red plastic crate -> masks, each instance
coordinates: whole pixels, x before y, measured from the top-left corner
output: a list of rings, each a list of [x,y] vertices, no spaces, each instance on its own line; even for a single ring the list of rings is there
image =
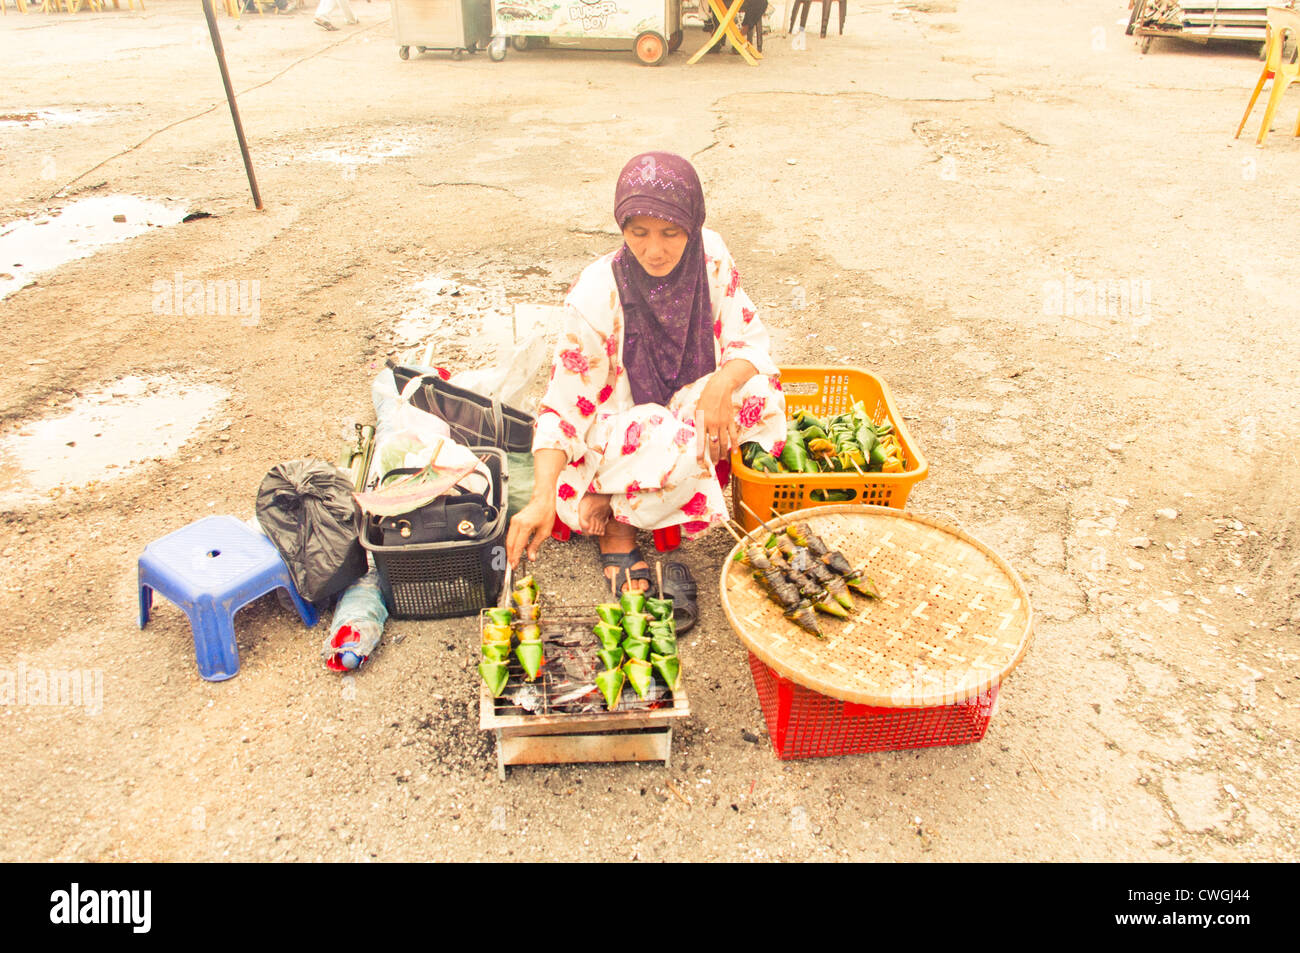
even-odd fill
[[[881,708],[846,702],[813,691],[780,676],[751,652],[748,659],[775,752],[780,760],[833,756],[879,751],[965,744],[982,740],[991,718],[998,690],[997,686],[968,701],[946,706],[922,708]]]

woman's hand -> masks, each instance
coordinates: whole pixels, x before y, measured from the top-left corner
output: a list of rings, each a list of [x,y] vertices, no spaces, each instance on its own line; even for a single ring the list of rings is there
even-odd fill
[[[702,466],[710,466],[739,448],[739,429],[733,404],[733,393],[758,372],[747,360],[730,360],[711,375],[702,392],[696,406],[695,423],[697,435],[697,459]]]
[[[732,386],[720,372],[715,372],[706,384],[696,405],[695,424],[697,435],[697,459],[702,466],[710,466],[730,453],[736,443],[737,429],[732,403]]]
[[[506,550],[508,565],[514,567],[527,549],[529,560],[536,560],[541,543],[550,535],[556,515],[556,486],[559,475],[567,463],[567,457],[563,451],[554,449],[541,449],[534,452],[534,490],[529,503],[511,518],[507,537]]]
[[[556,516],[555,501],[542,498],[535,497],[510,520],[506,549],[509,566],[516,566],[526,549],[529,559],[536,560],[540,546],[551,533]]]

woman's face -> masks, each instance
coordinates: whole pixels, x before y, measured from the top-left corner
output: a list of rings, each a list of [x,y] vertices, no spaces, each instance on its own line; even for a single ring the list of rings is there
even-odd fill
[[[638,215],[630,218],[624,226],[623,235],[629,248],[638,262],[647,273],[654,277],[664,277],[671,273],[681,259],[689,240],[687,229],[662,219]]]

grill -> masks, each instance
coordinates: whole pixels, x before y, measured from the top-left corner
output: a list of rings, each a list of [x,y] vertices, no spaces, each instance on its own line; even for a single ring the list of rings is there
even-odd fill
[[[672,693],[656,677],[643,700],[626,683],[617,710],[609,711],[593,680],[601,664],[596,655],[600,643],[593,630],[597,617],[595,605],[570,607],[543,604],[540,625],[546,660],[533,683],[525,682],[522,668],[512,653],[508,665],[508,682],[500,697],[493,699],[480,678],[480,727],[495,734],[499,778],[505,779],[507,766],[596,762],[671,762],[672,723],[691,714],[682,680]],[[488,616],[483,612],[480,625],[488,624]]]
[[[525,681],[525,673],[513,653],[508,664],[509,679],[502,695],[492,700],[494,716],[617,714],[627,712],[646,712],[673,706],[672,693],[656,676],[645,699],[638,698],[629,684],[625,684],[618,708],[613,712],[608,711],[603,697],[595,685],[595,677],[602,667],[596,654],[601,646],[592,629],[598,620],[595,606],[555,606],[543,604],[540,625],[544,647],[545,663],[532,683]],[[484,611],[481,615],[481,626],[489,623]]]

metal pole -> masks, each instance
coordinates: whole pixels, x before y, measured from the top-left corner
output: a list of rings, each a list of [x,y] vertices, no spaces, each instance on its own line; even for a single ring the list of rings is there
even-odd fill
[[[222,80],[236,132],[240,151],[247,174],[256,210],[263,211],[263,205],[251,161],[224,55],[223,45],[218,31],[212,6],[212,0],[202,0],[204,12],[220,71]]]

